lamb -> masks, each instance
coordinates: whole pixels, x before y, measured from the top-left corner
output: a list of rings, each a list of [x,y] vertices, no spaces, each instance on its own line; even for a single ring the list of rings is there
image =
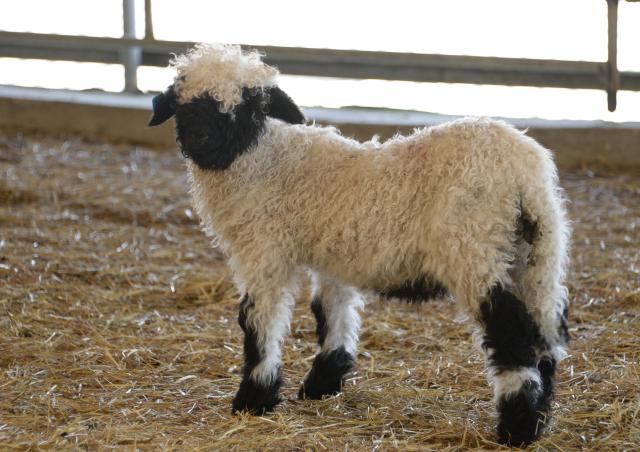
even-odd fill
[[[564,357],[567,340],[568,297],[564,282],[568,259],[569,227],[556,169],[550,152],[523,133],[501,121],[468,118],[417,130],[409,136],[397,136],[380,144],[377,140],[361,143],[342,136],[336,129],[305,124],[305,117],[290,97],[277,86],[278,69],[266,65],[256,51],[247,52],[234,45],[201,44],[170,63],[177,73],[174,84],[154,99],[151,127],[175,116],[177,138],[187,162],[194,205],[205,227],[228,258],[241,299],[238,322],[244,333],[243,379],[233,401],[233,412],[245,410],[260,416],[277,406],[282,382],[281,347],[289,326],[292,307],[304,280],[311,273],[314,288],[311,308],[316,318],[319,351],[300,389],[300,398],[316,399],[341,392],[343,380],[355,363],[363,293],[422,300],[450,294],[474,326],[487,359],[488,379],[493,388],[498,415],[498,440],[515,446],[535,441],[549,421],[556,365]]]

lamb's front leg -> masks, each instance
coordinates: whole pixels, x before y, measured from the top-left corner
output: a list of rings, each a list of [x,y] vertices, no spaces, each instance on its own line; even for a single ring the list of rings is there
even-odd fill
[[[344,375],[351,370],[355,361],[360,323],[359,311],[363,305],[362,296],[352,288],[341,284],[335,280],[323,277],[318,279],[318,285],[313,296],[311,307],[317,322],[317,336],[320,349],[313,362],[312,368],[299,391],[299,398],[321,399],[323,395],[333,395],[341,392]]]
[[[244,358],[243,377],[239,389],[234,398],[232,408],[233,413],[246,410],[253,414],[260,415],[273,410],[276,405],[280,402],[279,391],[282,384],[281,359],[281,352],[282,342],[289,329],[292,303],[291,295],[284,293],[277,297],[264,295],[256,299],[248,292],[243,297],[240,305],[239,318],[239,323],[244,333]]]

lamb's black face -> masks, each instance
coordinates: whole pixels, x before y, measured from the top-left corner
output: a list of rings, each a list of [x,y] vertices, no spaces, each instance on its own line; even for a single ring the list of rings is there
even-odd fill
[[[178,103],[174,88],[171,86],[163,93],[153,98],[154,113],[149,125],[154,126],[162,123],[175,114],[177,139],[181,146],[183,155],[192,159],[201,169],[223,170],[229,167],[236,158],[257,142],[263,131],[267,115],[294,124],[304,123],[305,117],[289,96],[277,87],[271,87],[264,89],[244,89],[242,102],[233,111],[225,113],[220,112],[220,103],[208,95],[203,96],[183,104]]]
[[[219,103],[208,95],[195,99],[188,103],[178,105],[176,112],[176,125],[177,139],[181,146],[184,157],[190,158],[202,169],[224,170],[229,167],[236,158],[254,144],[263,132],[265,119],[265,97],[262,92],[254,93],[246,90],[243,94],[243,102],[231,112],[222,114],[219,110]]]

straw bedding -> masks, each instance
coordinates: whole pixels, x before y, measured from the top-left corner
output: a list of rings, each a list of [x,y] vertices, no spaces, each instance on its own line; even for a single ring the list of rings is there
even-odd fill
[[[286,378],[285,401],[273,415],[263,417],[231,416],[231,399],[240,379],[242,339],[236,320],[238,299],[221,256],[210,247],[189,205],[184,167],[176,152],[157,152],[122,146],[0,135],[0,449],[124,447],[128,448],[277,449],[456,449],[500,447],[494,443],[491,395],[484,377],[482,356],[472,347],[467,327],[454,321],[454,307],[446,299],[419,306],[372,299],[366,308],[358,365],[342,395],[321,401],[298,401],[295,394],[315,352],[314,323],[306,298],[299,301],[284,356]],[[574,227],[573,264],[569,280],[572,301],[570,357],[561,365],[552,429],[532,448],[557,449],[634,449],[640,442],[640,250],[640,172],[613,173],[599,169],[562,173],[562,183],[567,190]]]

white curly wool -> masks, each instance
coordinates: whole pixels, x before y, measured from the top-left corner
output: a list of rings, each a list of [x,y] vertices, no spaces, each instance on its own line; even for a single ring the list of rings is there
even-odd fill
[[[500,441],[517,445],[532,442],[547,422],[556,364],[565,356],[568,300],[564,280],[568,263],[569,225],[555,167],[550,151],[505,122],[471,117],[414,131],[410,136],[397,136],[381,144],[376,139],[362,143],[342,136],[335,128],[300,124],[304,118],[290,98],[274,86],[277,71],[261,62],[258,52],[243,53],[239,46],[201,45],[186,55],[173,60],[178,73],[174,90],[182,104],[204,97],[177,111],[178,127],[187,138],[181,141],[187,160],[194,205],[205,227],[227,255],[239,292],[243,294],[239,322],[245,334],[245,363],[243,379],[233,402],[233,411],[246,409],[259,414],[272,409],[280,398],[282,345],[290,326],[292,308],[305,278],[312,274],[312,311],[316,319],[319,351],[299,393],[316,399],[342,391],[343,378],[356,360],[363,292],[406,294],[429,281],[447,289],[455,299],[462,313],[480,328],[499,416],[498,431]],[[255,140],[231,154],[227,165],[212,165],[202,154],[230,151],[235,131],[247,135],[247,122],[258,130]],[[231,111],[242,102],[242,90],[246,88],[273,87],[253,94],[260,97]],[[220,102],[220,111],[212,112],[205,93]],[[223,146],[209,145],[217,138]]]
[[[242,101],[242,94],[243,88],[263,88],[275,85],[278,72],[276,68],[263,64],[259,51],[243,51],[239,45],[221,44],[199,44],[185,54],[176,56],[171,60],[170,65],[176,71],[175,84],[176,90],[179,94],[179,102],[185,103],[203,94],[207,93],[222,104],[221,111],[226,112],[230,111]]]
[[[502,121],[468,118],[417,131],[411,136],[394,138],[383,143],[360,143],[342,136],[333,128],[286,124],[270,119],[258,144],[236,159],[226,171],[205,171],[188,161],[193,198],[198,214],[229,255],[231,265],[243,288],[254,295],[257,304],[274,287],[287,287],[301,268],[310,268],[355,287],[378,290],[403,284],[430,275],[449,289],[464,312],[476,318],[481,303],[495,283],[520,287],[525,302],[552,347],[564,343],[558,335],[558,322],[567,297],[563,282],[567,261],[568,229],[562,196],[557,187],[557,175],[550,153],[536,142]],[[538,264],[527,267],[518,281],[512,281],[512,263],[517,257],[516,230],[521,207],[539,227],[540,235],[529,259]],[[554,357],[561,359],[560,348]]]

